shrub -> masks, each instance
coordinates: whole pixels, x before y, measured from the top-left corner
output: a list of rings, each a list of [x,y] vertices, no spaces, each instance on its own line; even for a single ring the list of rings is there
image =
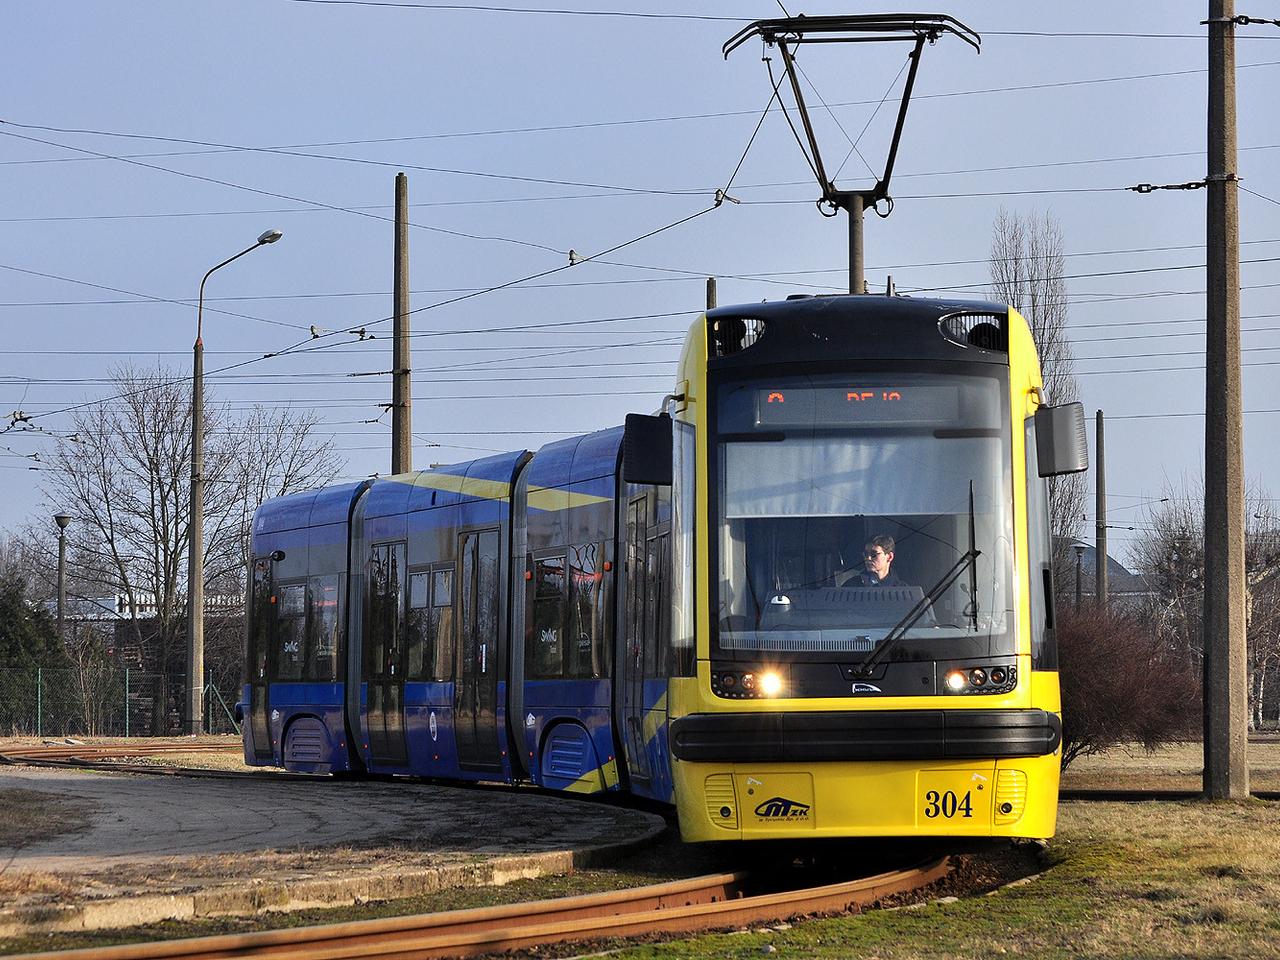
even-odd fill
[[[1138,616],[1090,603],[1077,609],[1060,609],[1057,633],[1064,724],[1062,762],[1064,770],[1076,757],[1091,755],[1120,743],[1139,743],[1149,752],[1161,745],[1195,734],[1202,716],[1200,677],[1184,657],[1161,643],[1149,625]]]

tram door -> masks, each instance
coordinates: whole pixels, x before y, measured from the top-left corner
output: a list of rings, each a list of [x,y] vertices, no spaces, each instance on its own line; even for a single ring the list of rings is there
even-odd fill
[[[248,639],[247,678],[249,686],[249,718],[255,758],[264,761],[272,761],[273,755],[269,723],[269,669],[275,612],[273,607],[271,561],[265,557],[254,560]]]
[[[405,733],[404,691],[407,570],[405,542],[373,545],[368,563],[364,671],[367,688],[366,716],[371,757],[375,763],[402,766],[408,763]]]
[[[652,776],[643,729],[646,638],[649,632],[646,628],[647,613],[650,606],[647,589],[649,581],[647,574],[649,555],[646,539],[648,524],[648,495],[630,501],[627,507],[625,561],[624,651],[619,660],[622,679],[622,719],[628,770],[631,780],[647,784]]]
[[[623,643],[621,654],[621,724],[630,780],[652,796],[664,791],[665,774],[653,769],[648,743],[666,718],[665,707],[659,703],[669,672],[667,652],[670,648],[670,525],[668,501],[659,499],[664,491],[635,498],[626,507],[625,587]]]
[[[464,769],[493,770],[501,767],[497,732],[499,609],[499,532],[495,529],[458,534],[457,618],[460,634],[456,675],[454,714],[459,766]]]

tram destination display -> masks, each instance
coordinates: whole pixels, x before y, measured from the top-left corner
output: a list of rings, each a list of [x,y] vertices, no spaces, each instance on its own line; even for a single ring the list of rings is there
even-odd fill
[[[764,388],[756,390],[756,427],[836,427],[862,425],[931,425],[953,423],[960,418],[960,392],[958,386],[947,384],[897,383],[850,383],[817,386]]]

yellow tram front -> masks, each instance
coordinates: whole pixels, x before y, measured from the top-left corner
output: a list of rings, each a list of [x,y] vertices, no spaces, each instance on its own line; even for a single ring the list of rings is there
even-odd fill
[[[688,841],[854,836],[964,836],[1049,837],[1055,832],[1061,729],[1045,476],[1084,467],[1081,409],[1044,407],[1038,360],[1026,323],[1016,312],[997,305],[868,296],[831,296],[714,310],[694,326],[685,348],[675,406],[674,500],[677,529],[675,644],[691,644],[690,676],[671,678],[668,699],[673,776],[683,837]]]

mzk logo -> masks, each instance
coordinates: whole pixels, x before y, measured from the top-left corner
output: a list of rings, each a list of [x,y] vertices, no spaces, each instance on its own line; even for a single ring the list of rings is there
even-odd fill
[[[811,806],[781,797],[774,797],[759,804],[755,809],[756,815],[764,819],[789,821],[808,820]]]

